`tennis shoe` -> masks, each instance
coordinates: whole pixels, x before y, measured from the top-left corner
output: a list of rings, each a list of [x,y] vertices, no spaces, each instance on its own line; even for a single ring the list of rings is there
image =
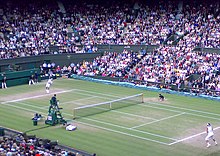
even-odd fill
[[[207,145],[207,148],[211,146],[211,144],[209,142]]]

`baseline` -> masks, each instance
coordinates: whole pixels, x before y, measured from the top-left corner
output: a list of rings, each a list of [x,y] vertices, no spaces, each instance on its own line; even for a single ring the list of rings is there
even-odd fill
[[[174,144],[182,142],[190,139],[194,138],[203,134],[204,134],[208,133],[206,131],[193,135],[190,136],[176,141],[169,144],[167,145],[174,145]],[[212,130],[216,130],[220,129],[220,127],[217,127]]]
[[[57,94],[59,94],[69,92],[76,90],[77,89],[74,89],[70,90],[66,90],[52,93],[47,94],[43,94],[35,96],[23,98],[9,101],[1,102],[1,104],[9,103],[21,101],[32,99],[43,97],[50,95]]]

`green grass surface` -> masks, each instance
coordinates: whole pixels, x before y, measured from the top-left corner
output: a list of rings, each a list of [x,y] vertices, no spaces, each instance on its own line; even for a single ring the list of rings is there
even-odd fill
[[[135,89],[102,84],[71,79],[59,79],[54,81],[49,95],[45,93],[45,81],[32,86],[24,85],[0,90],[0,119],[0,125],[6,127],[30,134],[34,134],[41,138],[47,138],[53,140],[59,140],[59,143],[92,153],[96,153],[100,156],[172,156],[206,156],[210,155],[215,156],[220,155],[220,151],[218,146],[213,146],[207,149],[204,139],[206,135],[204,131],[207,122],[211,122],[214,126],[217,140],[220,140],[219,133],[220,135],[219,122],[220,103],[216,101],[173,95],[164,93],[166,100],[163,102],[158,101],[158,93]],[[144,93],[144,103],[142,103],[86,117],[73,120],[73,109],[80,106],[109,101],[137,94]],[[62,107],[62,114],[69,123],[73,123],[77,125],[77,130],[72,132],[66,131],[62,125],[50,126],[44,124],[44,120],[39,121],[37,126],[34,127],[31,119],[36,112],[40,113],[46,118],[48,111],[49,101],[54,93],[57,93],[57,97],[60,102],[60,107]]]

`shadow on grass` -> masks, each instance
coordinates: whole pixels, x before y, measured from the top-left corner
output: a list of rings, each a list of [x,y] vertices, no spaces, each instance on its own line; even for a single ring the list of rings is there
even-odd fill
[[[51,127],[51,125],[48,125],[41,127],[28,130],[23,133],[26,133],[31,132],[39,130],[44,129]]]

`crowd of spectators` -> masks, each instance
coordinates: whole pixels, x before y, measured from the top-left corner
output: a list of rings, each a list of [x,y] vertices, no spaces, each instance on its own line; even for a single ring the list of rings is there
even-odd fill
[[[51,142],[51,141],[46,139],[44,140],[33,137],[31,138],[26,138],[22,135],[19,135],[19,134],[14,137],[4,137],[0,138],[0,155],[3,156],[55,156],[53,155],[60,156],[81,156],[81,154],[72,152],[65,150],[56,147],[57,143],[58,142]]]
[[[206,53],[202,51],[193,51],[194,47],[213,48],[220,48],[220,26],[219,3],[214,3],[211,5],[208,3],[192,4],[180,4],[171,1],[167,2],[161,1],[159,5],[151,6],[143,4],[123,3],[117,2],[102,4],[97,4],[77,3],[68,1],[68,6],[65,2],[62,7],[55,2],[45,3],[42,1],[19,1],[14,4],[12,0],[0,4],[0,59],[5,59],[47,54],[96,52],[98,50],[96,46],[100,44],[133,45],[161,45],[150,53],[143,53],[125,50],[121,53],[115,52],[105,52],[103,55],[96,58],[91,62],[86,61],[62,67],[56,65],[52,63],[48,66],[46,63],[42,65],[42,71],[47,71],[49,76],[55,73],[72,73],[80,75],[91,76],[97,75],[121,78],[125,81],[140,82],[145,85],[154,85],[161,88],[169,88],[173,84],[179,91],[183,86],[193,92],[216,96],[220,96],[220,54],[210,53]],[[5,138],[0,141],[0,155],[54,155],[77,155],[75,154],[53,148],[50,143],[40,144],[38,140],[28,140],[21,138]],[[171,45],[175,42],[172,40],[167,41],[172,34],[178,36],[179,40],[175,46]],[[195,79],[189,79],[193,75],[200,75]]]
[[[53,1],[48,5],[40,1],[34,1],[23,3],[23,1],[15,3],[8,1],[3,4],[1,10],[0,28],[1,32],[0,37],[0,53],[1,59],[29,56],[36,55],[60,53],[67,52],[74,53],[78,52],[80,53],[91,50],[96,51],[95,47],[91,46],[86,46],[82,48],[77,48],[74,37],[69,37],[67,33],[67,26],[62,20],[62,15],[59,11],[57,3]],[[55,51],[53,47],[59,47]],[[16,3],[21,3],[19,5]]]
[[[180,17],[182,17],[180,19],[182,22],[183,20],[181,29],[183,33],[188,34],[183,37],[183,38],[180,43],[180,45],[183,45],[194,48],[196,46],[198,46],[208,48],[220,48],[220,16],[219,12],[220,12],[218,3],[211,5],[207,5],[202,4],[195,6],[186,5],[183,9],[183,12]]]
[[[134,52],[125,51],[121,54],[107,52],[104,56],[96,58],[93,62],[84,62],[73,67],[73,72],[82,75],[98,75],[116,77],[122,77],[125,79],[139,80],[149,82],[166,84],[161,87],[169,87],[166,85],[175,85],[179,89],[183,86],[195,89],[191,90],[198,93],[200,89],[207,94],[212,94],[208,90],[216,91],[215,93],[219,94],[220,86],[219,70],[220,70],[219,54],[196,52],[191,51],[196,47],[200,46],[204,48],[220,48],[220,19],[218,7],[218,3],[211,5],[207,3],[181,5],[177,6],[177,4],[168,2],[167,4],[163,3],[154,7],[138,5],[131,12],[125,4],[122,8],[117,9],[116,16],[112,15],[113,11],[108,11],[108,8],[100,9],[108,15],[106,16],[97,16],[98,6],[90,6],[86,9],[90,17],[82,16],[86,6],[78,13],[76,9],[72,9],[73,13],[77,13],[75,25],[78,31],[83,32],[85,41],[89,38],[91,43],[106,44],[145,44],[149,45],[154,44],[159,45],[166,41],[170,35],[176,35],[180,38],[176,46],[170,46],[171,41],[166,45],[161,46],[153,52],[148,54],[140,60],[140,56],[137,54],[133,57]],[[196,74],[201,77],[197,79],[189,79],[192,74]],[[89,37],[84,32],[91,32]],[[120,31],[115,25],[120,26]],[[136,60],[135,65],[133,61],[134,57]],[[108,17],[107,21],[104,17]],[[90,9],[93,11],[88,11]]]
[[[179,4],[174,1],[165,2],[161,0],[159,5],[151,6],[142,3],[137,4],[121,2],[108,2],[107,5],[98,3],[90,4],[81,2],[79,3],[69,1],[60,6],[54,1],[47,3],[40,1],[25,1],[13,3],[13,0],[2,3],[0,10],[1,17],[0,22],[1,27],[0,42],[0,55],[2,59],[44,54],[69,52],[73,53],[80,52],[90,52],[97,51],[96,44],[104,44],[143,45],[158,45],[164,43],[171,35],[184,36],[179,44],[183,44],[192,47],[199,46],[213,48],[220,48],[220,29],[219,3],[213,3],[211,6],[209,3],[193,4]],[[59,48],[55,51],[50,48],[54,46]],[[84,45],[83,48],[78,48],[77,45]]]
[[[75,5],[67,9],[71,17],[67,17],[68,20],[73,26],[76,31],[81,33],[83,44],[119,44],[130,45],[134,44],[137,45],[142,44],[149,45],[162,44],[170,35],[175,34],[181,36],[187,33],[189,34],[184,38],[185,42],[190,42],[187,40],[193,40],[192,45],[196,46],[200,45],[206,47],[219,48],[219,24],[218,3],[210,5],[207,3],[203,3],[191,5],[184,4],[180,5],[174,1],[160,1],[161,4],[152,6],[140,4],[125,5],[122,1],[123,5],[118,4],[121,2],[116,2],[105,7],[97,5],[89,5],[83,4],[79,6]],[[201,38],[196,40],[193,38],[197,38]]]
[[[104,77],[106,76],[113,77],[122,77],[132,69],[137,63],[140,59],[139,55],[137,53],[126,50],[125,49],[122,53],[110,52],[106,52],[103,56],[99,56],[93,60],[93,62],[84,61],[84,62],[76,64],[72,64],[72,73],[80,75],[92,76],[96,75],[100,75]]]
[[[188,51],[183,48],[175,47],[172,46],[168,47],[161,46],[161,47],[157,49],[152,53],[147,53],[145,57],[140,61],[136,68],[135,72],[133,72],[134,77],[139,76],[140,81],[141,80],[165,84],[166,85],[175,85],[179,89],[182,87],[187,87],[197,89],[204,89],[200,91],[202,92],[210,90],[220,93],[220,54],[211,53],[197,52]],[[192,75],[198,75],[198,78],[191,78]],[[206,93],[209,94],[209,92]]]
[[[116,77],[120,77],[126,80],[128,79],[165,84],[161,87],[168,87],[168,85],[175,85],[179,89],[183,86],[187,86],[190,88],[197,88],[193,91],[197,92],[197,89],[212,90],[219,92],[220,88],[219,79],[219,55],[200,52],[193,52],[193,49],[198,46],[209,48],[220,48],[220,38],[219,29],[220,19],[218,7],[218,3],[211,5],[207,3],[202,3],[199,5],[193,3],[188,5],[182,4],[177,5],[176,3],[172,2],[165,3],[161,1],[161,4],[151,7],[141,4],[130,7],[127,5],[120,5],[116,3],[107,7],[96,5],[87,5],[82,3],[82,5],[71,5],[71,10],[67,7],[70,17],[65,17],[65,22],[72,24],[74,31],[79,33],[81,37],[81,43],[86,45],[89,44],[113,44],[138,45],[142,44],[149,45],[162,45],[154,51],[147,54],[143,57],[138,53],[125,50],[121,54],[109,52],[107,52],[101,57],[96,58],[93,62],[84,61],[75,65],[73,64],[68,67],[64,67],[63,71],[71,71],[76,74],[83,75],[96,75]],[[168,46],[162,44],[172,35],[177,35],[179,39],[176,46],[172,46],[173,40],[168,41]],[[192,74],[200,75],[200,78],[195,80],[189,79]]]
[[[213,53],[195,52],[189,51],[183,47],[182,48],[174,46],[161,46],[153,51],[152,53],[147,53],[133,52],[125,49],[122,53],[110,52],[106,52],[103,56],[99,56],[91,62],[86,61],[76,64],[72,63],[69,67],[65,67],[67,71],[78,75],[91,76],[116,77],[123,79],[123,81],[141,82],[141,84],[148,85],[153,85],[157,87],[165,88],[169,89],[174,85],[179,91],[187,88],[196,93],[202,92],[209,95],[215,96],[220,94],[220,54]],[[196,78],[192,78],[194,74],[198,76]]]

